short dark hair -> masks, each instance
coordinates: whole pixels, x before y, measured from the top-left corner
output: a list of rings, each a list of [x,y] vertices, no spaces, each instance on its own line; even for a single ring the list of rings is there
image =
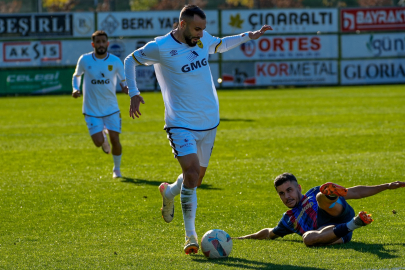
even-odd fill
[[[108,36],[106,32],[101,30],[98,30],[94,32],[91,37],[93,42],[94,42],[96,36],[106,36],[106,37],[108,41]]]
[[[187,19],[193,19],[194,17],[194,15],[198,15],[201,19],[206,19],[206,16],[203,10],[196,5],[193,5],[189,4],[184,6],[180,13],[179,21]]]
[[[298,186],[298,182],[296,178],[293,174],[289,173],[283,173],[275,178],[274,183],[275,188],[276,188],[281,185],[288,181],[295,182]]]

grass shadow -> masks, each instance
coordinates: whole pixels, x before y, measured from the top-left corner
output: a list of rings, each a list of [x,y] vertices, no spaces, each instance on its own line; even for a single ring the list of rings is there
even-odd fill
[[[395,255],[395,250],[389,250],[385,249],[385,247],[390,246],[399,246],[400,249],[405,248],[405,243],[399,243],[393,244],[395,243],[379,244],[369,244],[361,242],[349,242],[349,243],[342,245],[338,245],[328,246],[328,248],[345,249],[352,249],[356,251],[366,253],[370,253],[376,255],[380,259],[392,259],[401,257],[397,255]]]
[[[323,268],[317,268],[305,266],[281,265],[268,262],[260,262],[252,260],[241,258],[230,257],[222,259],[208,259],[201,255],[194,255],[193,261],[201,264],[207,263],[211,263],[216,264],[219,266],[223,265],[229,267],[240,269],[283,269],[290,270],[307,269],[312,270],[319,269]],[[205,268],[202,264],[202,268]]]
[[[160,181],[143,179],[136,178],[122,177],[121,180],[122,183],[128,183],[138,185],[143,185],[158,186],[164,181]],[[207,184],[203,184],[197,189],[216,190],[222,190],[221,188],[213,187],[213,185]]]
[[[220,121],[229,122],[252,122],[256,120],[248,119],[243,119],[237,118],[233,119],[227,118],[220,118]]]

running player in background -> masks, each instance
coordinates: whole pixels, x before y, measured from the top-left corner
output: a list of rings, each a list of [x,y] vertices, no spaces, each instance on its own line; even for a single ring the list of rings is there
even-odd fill
[[[165,128],[174,156],[182,167],[182,172],[173,184],[162,183],[159,187],[163,202],[162,207],[162,216],[166,222],[171,222],[174,215],[174,197],[180,194],[181,202],[186,233],[186,243],[184,248],[185,254],[197,253],[199,248],[195,226],[195,220],[197,205],[197,199],[196,188],[201,184],[207,168],[215,140],[217,127],[219,123],[219,108],[218,99],[208,62],[208,54],[223,53],[251,39],[258,39],[268,30],[273,30],[269,25],[263,26],[259,31],[249,32],[223,38],[214,37],[205,31],[206,25],[206,15],[197,5],[187,5],[181,10],[178,26],[168,34],[156,38],[131,54],[125,60],[125,73],[127,80],[131,99],[130,114],[132,118],[140,116],[139,105],[144,102],[136,85],[135,76],[135,67],[139,65],[154,65],[156,76],[160,86],[165,106]]]
[[[289,234],[296,233],[302,236],[303,241],[306,246],[315,246],[347,243],[351,240],[353,231],[366,225],[370,224],[373,220],[370,215],[362,210],[356,217],[353,208],[345,201],[351,199],[360,199],[374,195],[388,189],[396,189],[401,187],[405,187],[405,182],[398,181],[390,183],[374,186],[357,186],[346,189],[346,188],[330,182],[311,189],[304,195],[301,194],[302,190],[294,175],[287,172],[276,177],[274,184],[280,198],[287,207],[291,209],[285,213],[275,228],[265,228],[256,233],[235,238],[237,239],[275,239]]]
[[[103,151],[107,154],[112,152],[114,164],[113,171],[113,178],[122,177],[120,169],[122,150],[119,138],[121,130],[121,118],[116,96],[117,75],[119,78],[122,91],[128,95],[128,88],[126,84],[123,64],[119,58],[107,52],[109,44],[107,34],[103,31],[96,31],[92,36],[92,45],[95,51],[83,55],[79,58],[73,78],[73,91],[72,95],[75,99],[80,96],[80,89],[81,77],[84,73],[83,92],[83,106],[82,110],[91,137],[94,143],[97,147],[101,146]],[[112,151],[108,141],[107,135],[109,135],[112,146]]]

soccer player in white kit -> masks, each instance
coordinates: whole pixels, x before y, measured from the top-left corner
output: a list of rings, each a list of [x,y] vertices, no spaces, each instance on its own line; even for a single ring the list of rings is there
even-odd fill
[[[126,77],[131,98],[130,113],[131,118],[140,116],[139,105],[144,102],[136,86],[135,75],[135,67],[139,65],[154,65],[156,76],[161,88],[165,106],[165,128],[174,155],[180,164],[182,172],[173,184],[163,183],[158,187],[163,198],[162,215],[166,222],[171,222],[174,214],[174,197],[180,194],[181,202],[186,233],[186,243],[184,248],[185,254],[197,253],[199,248],[195,226],[195,220],[197,204],[196,187],[200,186],[206,171],[213,147],[216,134],[216,129],[219,124],[219,108],[218,99],[208,62],[209,54],[227,51],[251,39],[257,39],[272,27],[265,25],[258,31],[245,33],[220,39],[212,36],[204,30],[206,26],[206,14],[196,5],[187,5],[181,10],[178,26],[168,34],[156,38],[131,54],[124,61]]]
[[[101,146],[103,151],[108,154],[112,152],[114,164],[113,171],[113,178],[122,177],[120,169],[122,150],[119,138],[121,130],[121,118],[116,96],[117,75],[119,78],[122,91],[127,94],[128,90],[125,79],[124,67],[122,61],[117,57],[107,52],[109,44],[107,34],[103,31],[96,31],[92,36],[92,45],[95,51],[83,55],[79,58],[72,81],[73,87],[72,97],[76,98],[80,96],[80,88],[81,78],[84,73],[83,92],[83,105],[82,110],[91,137],[94,143],[97,147]],[[112,151],[108,141],[107,134],[109,135],[112,146]]]

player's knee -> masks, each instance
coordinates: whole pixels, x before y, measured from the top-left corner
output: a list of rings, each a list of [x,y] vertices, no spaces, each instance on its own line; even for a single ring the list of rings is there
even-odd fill
[[[102,146],[103,142],[104,144],[104,138],[102,137],[100,138],[96,137],[98,138],[93,138],[93,143],[94,143],[96,147],[98,147]]]
[[[199,169],[198,169],[191,167],[190,167],[183,172],[184,176],[184,184],[189,188],[193,188],[197,186],[199,178]]]
[[[304,233],[302,237],[303,241],[304,244],[308,247],[314,246],[317,242],[317,234],[311,232],[308,232]]]

